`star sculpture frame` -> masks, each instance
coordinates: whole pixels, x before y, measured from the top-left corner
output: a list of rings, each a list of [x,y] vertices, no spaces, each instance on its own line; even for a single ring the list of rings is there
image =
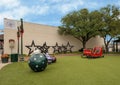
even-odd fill
[[[72,54],[72,48],[75,46],[71,45],[70,45],[69,41],[65,47],[66,48],[66,52],[71,52]]]
[[[35,45],[35,43],[33,39],[31,45],[26,45],[25,48],[26,46],[29,50],[28,56],[29,55],[32,53],[34,53],[32,52],[41,46]]]
[[[55,52],[61,53],[62,52],[61,47],[61,45],[60,47],[56,41],[56,45],[51,47],[54,49],[53,53],[57,53]]]
[[[48,53],[48,48],[49,50],[50,46],[47,46],[46,42],[42,45],[44,46],[38,46],[38,49],[41,50],[41,53]]]

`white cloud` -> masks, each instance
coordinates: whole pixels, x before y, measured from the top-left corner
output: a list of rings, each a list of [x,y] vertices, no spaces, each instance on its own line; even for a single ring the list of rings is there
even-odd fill
[[[41,6],[37,5],[39,6],[33,6],[31,9],[31,11],[29,11],[30,13],[39,15],[47,13],[49,10],[49,6],[45,5],[46,6]]]
[[[25,8],[21,9],[21,7],[20,7],[20,1],[19,0],[0,0],[0,7],[2,9],[3,8],[3,10],[0,11],[0,25],[3,25],[3,20],[4,18],[16,19],[17,17],[21,17],[23,14],[20,13],[23,13],[23,12],[19,13],[19,11],[18,10],[20,10],[20,9],[23,10]],[[26,12],[24,11],[24,12]],[[19,8],[18,7],[19,7]]]
[[[38,5],[34,5],[30,7],[31,6],[25,6],[20,3],[19,0],[1,0],[0,7],[4,7],[6,9],[1,11],[0,12],[0,25],[3,25],[3,19],[5,18],[14,19],[18,19],[26,17],[24,16],[29,16],[29,14],[37,15],[41,15],[47,13],[49,8],[47,5],[40,6]]]
[[[47,0],[39,0],[39,2],[45,2]]]
[[[24,4],[23,6],[20,1],[21,0],[1,0],[0,7],[4,7],[6,9],[2,11],[1,10],[0,17],[0,22],[1,20],[0,24],[3,24],[3,17],[4,18],[16,19],[23,18],[26,16],[33,15],[44,15],[48,13],[48,14],[51,13],[55,13],[64,14],[72,10],[77,9],[81,4],[82,6],[84,2],[81,0],[73,1],[75,0],[64,0],[66,1],[60,0],[49,0],[51,1],[45,0],[39,0],[39,4],[35,5],[37,4],[34,4],[30,6]]]
[[[19,6],[21,7],[18,7],[11,11],[13,16],[16,18],[20,18],[25,16],[26,14],[27,16],[30,11],[30,9],[29,8],[24,6]]]
[[[64,0],[49,0],[52,2],[58,3]]]
[[[86,5],[91,8],[91,7],[94,8],[98,6],[98,3],[95,2],[91,2]]]
[[[0,0],[0,7],[3,7],[7,9],[13,8],[19,5],[20,4],[19,0]]]
[[[10,10],[4,11],[0,13],[0,22],[1,20],[0,24],[3,24],[3,20],[4,18],[15,19],[19,19],[23,17],[29,13],[29,9],[28,8],[23,6],[19,6],[19,7],[14,8]]]
[[[119,1],[115,3],[117,4],[116,5],[120,7],[120,1]]]
[[[72,1],[69,3],[62,4],[59,8],[59,9],[63,14],[72,10],[76,10],[80,7],[78,6],[81,6],[85,3],[81,0],[77,0],[79,1],[74,2],[76,1]]]
[[[89,9],[93,9],[98,8],[101,6],[101,3],[92,2],[88,2],[84,4],[84,7]],[[103,5],[103,4],[102,3],[102,5]]]
[[[105,5],[105,3],[101,1],[100,4],[98,1],[94,0],[93,1],[89,0],[38,0],[31,2],[30,1],[26,3],[26,0],[23,6],[23,4],[22,4],[24,0],[0,0],[0,19],[0,24],[4,24],[2,23],[1,22],[2,20],[3,22],[3,18],[17,19],[24,18],[27,16],[27,17],[31,18],[33,17],[29,17],[29,15],[35,16],[36,15],[44,15],[46,14],[50,16],[48,17],[52,17],[48,14],[52,14],[53,17],[53,13],[56,17],[59,13],[59,15],[63,16],[69,12],[74,10],[78,10],[82,8],[95,9],[97,9],[104,5]],[[119,3],[115,2],[120,6],[120,1],[118,1]],[[31,20],[33,19],[29,19]],[[38,19],[37,21],[39,21]]]
[[[65,14],[73,10],[77,10],[78,8],[84,4],[83,0],[75,0],[77,1],[73,0],[63,0],[65,1],[61,0],[51,0],[51,5],[52,9],[59,12],[59,13],[64,14]],[[54,4],[54,5],[53,6],[53,4]],[[54,12],[55,11],[53,11],[53,12]]]

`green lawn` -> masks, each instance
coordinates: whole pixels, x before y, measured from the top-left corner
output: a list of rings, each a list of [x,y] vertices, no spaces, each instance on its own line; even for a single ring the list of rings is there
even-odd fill
[[[15,63],[5,66],[1,71],[0,69],[0,85],[120,85],[120,56],[106,56],[103,58],[92,59],[82,58],[79,56],[67,56],[65,57],[57,57],[57,62],[53,64],[47,66],[47,68],[42,72],[33,72],[29,67],[27,62],[23,62]]]

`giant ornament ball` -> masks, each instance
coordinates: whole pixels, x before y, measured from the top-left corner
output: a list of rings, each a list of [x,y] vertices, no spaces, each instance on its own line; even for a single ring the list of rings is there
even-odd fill
[[[41,53],[33,53],[30,58],[28,62],[30,68],[35,72],[39,72],[45,70],[45,69],[47,66],[47,59],[45,55]]]

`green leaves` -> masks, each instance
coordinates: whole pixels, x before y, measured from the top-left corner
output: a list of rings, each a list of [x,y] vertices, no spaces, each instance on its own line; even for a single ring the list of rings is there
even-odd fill
[[[64,35],[68,34],[71,35],[80,40],[83,44],[83,48],[84,48],[87,41],[93,37],[97,35],[103,36],[104,40],[106,40],[105,38],[107,38],[106,36],[108,35],[112,37],[112,38],[120,34],[120,21],[119,17],[120,15],[120,11],[118,7],[109,5],[106,7],[104,7],[99,10],[96,10],[91,12],[90,13],[88,9],[83,9],[76,11],[74,11],[68,14],[61,19],[62,24],[59,28],[58,32],[61,34],[66,34]],[[110,39],[111,41],[111,38]]]
[[[105,24],[104,28],[101,28],[104,29],[103,31],[102,31],[103,33],[100,34],[106,33],[104,35],[109,35],[110,36],[113,37],[119,34],[118,32],[119,32],[120,29],[119,24],[120,24],[120,22],[118,18],[118,16],[119,16],[120,12],[119,8],[115,7],[115,6],[108,5],[107,7],[101,8],[100,12],[101,12],[102,15],[103,15],[102,17],[103,17],[103,20]],[[105,30],[104,28],[106,28]],[[103,36],[103,35],[102,36]]]
[[[101,8],[100,12],[101,12],[104,23],[105,24],[103,28],[100,29],[100,35],[104,38],[104,42],[106,49],[107,53],[108,51],[108,46],[110,42],[112,39],[113,38],[120,34],[120,21],[119,17],[120,11],[118,7],[109,5],[107,7]],[[108,41],[107,36],[111,36],[110,37]]]
[[[74,11],[68,14],[62,18],[61,23],[62,21],[62,26],[59,26],[59,28],[58,32],[61,34],[68,34],[73,36],[78,39],[83,43],[83,47],[85,47],[86,42],[93,37],[98,34],[98,30],[102,27],[102,15],[97,11],[90,12],[86,9],[82,9],[78,11]]]

